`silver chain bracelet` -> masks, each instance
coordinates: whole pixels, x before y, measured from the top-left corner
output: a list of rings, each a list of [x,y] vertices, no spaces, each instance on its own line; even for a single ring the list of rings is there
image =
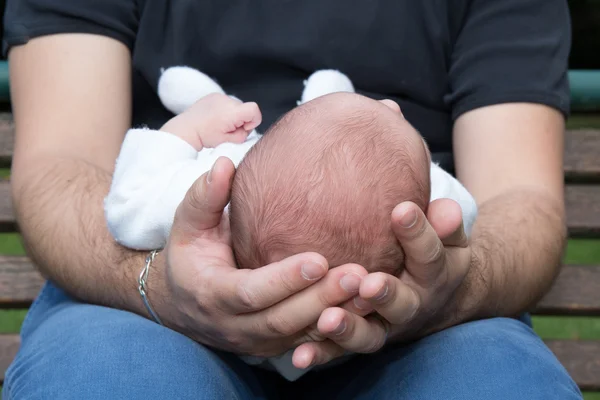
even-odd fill
[[[161,320],[156,313],[152,307],[148,299],[147,294],[147,289],[146,285],[148,278],[150,268],[158,251],[154,249],[146,258],[145,265],[138,278],[138,290],[146,307],[147,310],[157,324],[163,325]]]

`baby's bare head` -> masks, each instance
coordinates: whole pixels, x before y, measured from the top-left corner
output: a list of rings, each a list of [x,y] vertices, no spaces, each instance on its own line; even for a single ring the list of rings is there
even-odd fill
[[[248,153],[238,167],[233,184],[230,206],[232,246],[240,268],[256,268],[298,253],[310,251],[324,255],[331,267],[349,263],[359,263],[369,271],[381,271],[396,274],[403,265],[404,254],[391,229],[391,212],[396,205],[404,201],[412,201],[425,210],[430,198],[429,156],[424,141],[400,113],[380,102],[356,94],[340,93],[321,97],[294,109],[281,118]]]

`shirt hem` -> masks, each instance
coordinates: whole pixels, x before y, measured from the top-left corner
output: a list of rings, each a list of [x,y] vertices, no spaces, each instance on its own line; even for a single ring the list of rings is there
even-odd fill
[[[110,37],[117,40],[122,43],[131,51],[133,51],[134,41],[127,37],[128,36],[113,30],[96,26],[73,24],[61,24],[59,25],[51,25],[38,27],[30,29],[26,28],[22,30],[27,30],[27,34],[21,34],[15,35],[5,34],[2,43],[2,56],[6,58],[9,51],[12,47],[25,44],[31,40],[38,37],[57,34],[80,33],[93,34]],[[21,23],[20,27],[24,27]]]
[[[533,103],[546,105],[556,109],[562,113],[566,119],[570,114],[570,103],[560,96],[547,93],[523,92],[510,92],[508,93],[502,93],[494,95],[488,95],[484,97],[459,102],[453,107],[452,114],[452,120],[455,121],[463,114],[478,108],[487,106],[508,103]]]

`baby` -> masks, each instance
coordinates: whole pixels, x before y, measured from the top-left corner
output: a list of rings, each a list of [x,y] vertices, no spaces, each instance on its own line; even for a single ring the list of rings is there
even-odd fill
[[[232,188],[230,211],[233,250],[239,266],[254,268],[271,263],[300,252],[315,251],[323,255],[332,267],[348,263],[358,263],[371,272],[381,271],[397,275],[403,263],[403,252],[391,229],[391,214],[394,207],[404,201],[412,201],[426,211],[430,198],[430,158],[425,142],[415,130],[390,103],[375,101],[357,94],[337,93],[318,98],[289,112],[270,128],[239,164]]]
[[[389,101],[376,101],[356,94],[340,93],[325,95],[311,87],[309,80],[301,105],[285,115],[261,137],[255,130],[262,119],[256,103],[245,103],[222,94],[212,94],[204,97],[168,122],[161,131],[134,128],[128,132],[119,155],[110,192],[105,201],[105,210],[109,229],[117,241],[125,246],[141,250],[162,248],[166,243],[176,208],[193,182],[212,167],[218,156],[229,157],[237,168],[228,209],[231,223],[232,245],[238,265],[242,268],[256,268],[300,252],[314,251],[323,255],[332,267],[350,262],[358,263],[370,271],[381,271],[398,274],[405,257],[390,227],[391,211],[398,203],[409,200],[426,209],[430,201],[443,197],[455,199],[462,207],[465,230],[469,234],[476,215],[475,201],[459,182],[431,161],[427,146],[421,137],[403,117],[397,105]],[[292,366],[291,352],[265,360],[288,380],[295,380],[307,371]],[[248,363],[263,363],[263,358],[243,357]],[[314,99],[306,96],[306,92],[319,93]]]

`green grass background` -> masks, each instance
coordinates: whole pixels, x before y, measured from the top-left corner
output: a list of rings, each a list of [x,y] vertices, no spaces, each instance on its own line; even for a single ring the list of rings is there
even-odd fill
[[[600,339],[600,318],[576,317],[544,317],[533,317],[534,328],[543,339],[568,339],[572,338],[589,339]],[[600,264],[600,240],[580,239],[569,241],[565,258],[565,263],[574,263],[586,265],[595,264]],[[26,310],[6,310],[0,312],[0,333],[17,333],[25,315]],[[0,254],[7,255],[20,255],[24,254],[19,235],[15,234],[0,234]],[[570,118],[567,126],[572,129],[587,128],[600,128],[600,115],[577,115]],[[600,393],[585,393],[585,400],[600,400]],[[8,177],[11,171],[0,169],[0,177]]]

